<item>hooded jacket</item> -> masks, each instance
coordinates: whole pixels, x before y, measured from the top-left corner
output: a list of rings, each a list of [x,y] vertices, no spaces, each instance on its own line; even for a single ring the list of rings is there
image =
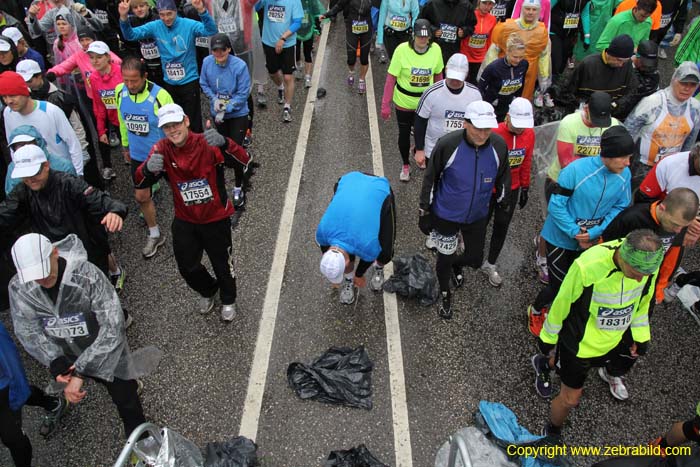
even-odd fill
[[[458,35],[458,29],[463,29],[463,38],[472,35],[476,23],[476,19],[473,8],[470,2],[466,0],[432,0],[423,7],[420,13],[419,18],[427,19],[433,27],[434,31],[439,30],[443,31],[441,37],[434,39],[440,45],[445,65],[452,54],[460,52],[460,43],[461,39]]]
[[[13,140],[17,135],[29,135],[35,140],[35,144],[41,148],[44,152],[50,165],[51,169],[58,171],[76,175],[75,169],[70,161],[64,158],[49,153],[44,139],[38,131],[33,126],[27,125],[21,125],[13,130],[8,137],[8,142]],[[7,195],[13,190],[15,186],[21,183],[21,179],[12,178],[11,175],[15,165],[13,160],[7,167],[7,173],[5,181],[5,191]]]
[[[82,47],[78,40],[77,33],[79,21],[72,15],[70,10],[64,6],[49,11],[54,12],[53,16],[53,22],[54,30],[58,31],[56,24],[56,18],[61,17],[65,19],[70,25],[72,29],[68,36],[64,38],[57,34],[53,43],[53,51],[56,64],[60,63],[67,59],[68,57],[82,52]],[[42,20],[42,21],[50,14],[47,13]]]
[[[88,28],[96,32],[102,31],[103,27],[101,21],[89,10],[84,18],[72,8],[73,0],[65,0],[65,5],[58,8],[49,8],[40,19],[34,18],[28,15],[29,23],[29,31],[33,37],[38,37],[45,36],[47,43],[51,44],[55,41],[57,32],[55,24],[55,17],[59,14],[59,10],[63,9],[67,10],[63,14],[74,27],[74,31],[78,28]]]
[[[117,101],[115,91],[116,86],[123,82],[121,70],[119,66],[112,63],[108,73],[102,74],[97,71],[90,75],[90,85],[92,92],[92,104],[97,126],[98,136],[106,135],[107,131],[106,119],[116,127],[120,126],[117,111]]]
[[[22,284],[16,275],[9,283],[10,305],[15,334],[26,351],[45,366],[51,367],[53,362],[62,360],[74,365],[79,374],[110,381],[116,378],[127,380],[137,377],[126,339],[123,311],[115,290],[106,276],[93,264],[88,261],[85,249],[76,235],[69,235],[54,245],[65,262],[65,268],[60,275],[58,295],[55,302],[35,280]]]
[[[92,100],[92,92],[89,79],[92,73],[95,73],[95,69],[92,65],[88,54],[81,47],[80,51],[69,56],[67,59],[51,68],[47,71],[54,73],[58,76],[61,76],[72,73],[77,67],[81,73],[87,94]],[[121,67],[122,60],[114,52],[110,52],[110,56],[112,61],[112,66]]]

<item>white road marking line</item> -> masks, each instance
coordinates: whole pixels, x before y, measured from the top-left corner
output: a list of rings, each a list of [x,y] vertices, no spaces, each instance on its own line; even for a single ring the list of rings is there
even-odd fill
[[[396,467],[412,467],[412,453],[409,422],[406,397],[406,390],[397,302],[395,294],[383,292],[385,315],[385,322],[387,337],[387,350],[390,378],[390,387],[392,406],[395,460]],[[371,63],[366,78],[367,92],[366,92],[373,162],[373,171],[375,175],[384,176],[382,152],[378,126]],[[385,277],[390,277],[393,273],[393,264],[389,263],[384,269]]]
[[[330,25],[325,25],[319,43],[313,72],[312,85],[308,93],[298,137],[279,227],[271,269],[266,292],[260,324],[240,426],[239,434],[253,440],[256,439],[272,344],[283,278],[301,178],[307,146],[308,137],[316,100],[316,95],[324,59],[325,51]]]

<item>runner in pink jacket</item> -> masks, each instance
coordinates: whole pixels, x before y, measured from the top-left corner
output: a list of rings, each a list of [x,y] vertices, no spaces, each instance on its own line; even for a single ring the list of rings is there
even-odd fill
[[[118,128],[119,124],[117,109],[117,101],[115,91],[116,85],[123,82],[120,65],[112,63],[109,47],[103,41],[93,41],[88,48],[87,53],[95,70],[90,76],[90,86],[92,90],[92,102],[98,131],[99,141],[104,144],[109,144],[109,139],[107,133],[107,121]]]

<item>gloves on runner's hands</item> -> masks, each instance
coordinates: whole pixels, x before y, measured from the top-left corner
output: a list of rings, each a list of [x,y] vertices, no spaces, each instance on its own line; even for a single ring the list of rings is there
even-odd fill
[[[47,72],[45,75],[45,77],[48,81],[53,82],[56,80],[57,75],[53,72]]]
[[[207,142],[210,146],[220,147],[226,145],[226,138],[222,135],[214,128],[207,128],[204,133],[204,137]]]
[[[680,43],[682,38],[682,34],[678,33],[676,33],[675,35],[674,33],[673,39],[669,42],[669,46],[671,47],[675,47],[676,46]]]
[[[226,110],[226,102],[223,100],[218,98],[214,100],[214,111],[217,113],[222,112]]]
[[[540,351],[543,355],[548,356],[551,351],[555,348],[555,344],[553,344],[545,343],[540,337],[538,340],[538,347]]]
[[[519,200],[519,205],[520,209],[523,209],[526,205],[528,201],[528,191],[529,189],[525,187],[521,187],[520,191]]]
[[[151,173],[156,174],[163,171],[164,165],[164,159],[162,154],[155,152],[149,158],[146,163],[146,167]]]

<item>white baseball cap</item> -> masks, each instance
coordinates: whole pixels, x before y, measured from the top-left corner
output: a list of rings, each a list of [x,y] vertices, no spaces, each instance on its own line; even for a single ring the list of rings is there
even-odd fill
[[[11,177],[17,179],[35,176],[39,171],[43,163],[48,161],[46,155],[40,147],[32,144],[28,144],[20,148],[12,154],[12,158],[15,165],[11,175]]]
[[[448,60],[446,66],[446,72],[445,76],[449,79],[454,79],[464,81],[468,74],[469,69],[469,65],[467,57],[463,54],[459,53],[454,53]]]
[[[91,52],[101,55],[108,54],[110,53],[110,49],[106,43],[101,41],[94,41],[89,44],[87,51],[88,53]]]
[[[11,39],[6,37],[7,40],[1,40],[0,38],[0,52],[7,52],[11,50],[11,45],[10,43]]]
[[[345,268],[345,257],[342,252],[335,249],[328,249],[323,255],[320,264],[320,271],[332,284],[340,284],[342,281]]]
[[[16,46],[21,38],[23,40],[23,36],[19,29],[15,27],[8,27],[3,30],[2,31],[2,35],[6,37],[11,39],[14,43]]]
[[[474,101],[467,106],[464,118],[470,120],[472,125],[479,129],[488,128],[497,128],[498,124],[494,110],[492,105],[484,101]]]
[[[167,104],[160,108],[158,112],[158,126],[159,128],[169,123],[178,123],[183,121],[185,117],[185,113],[181,106],[174,104]]]
[[[38,63],[31,59],[26,59],[19,62],[16,67],[16,72],[21,75],[23,79],[27,82],[31,80],[35,74],[42,73],[42,71]]]
[[[16,134],[9,143],[10,148],[11,147],[17,143],[23,143],[34,142],[36,139],[32,136],[28,134]]]
[[[50,258],[53,247],[51,243],[45,236],[35,233],[31,233],[22,236],[16,241],[11,250],[13,261],[17,270],[17,276],[20,282],[24,284],[31,281],[43,279],[49,276],[51,272]]]
[[[521,129],[534,127],[534,118],[532,105],[529,100],[521,97],[516,97],[510,104],[508,113],[512,127]]]

